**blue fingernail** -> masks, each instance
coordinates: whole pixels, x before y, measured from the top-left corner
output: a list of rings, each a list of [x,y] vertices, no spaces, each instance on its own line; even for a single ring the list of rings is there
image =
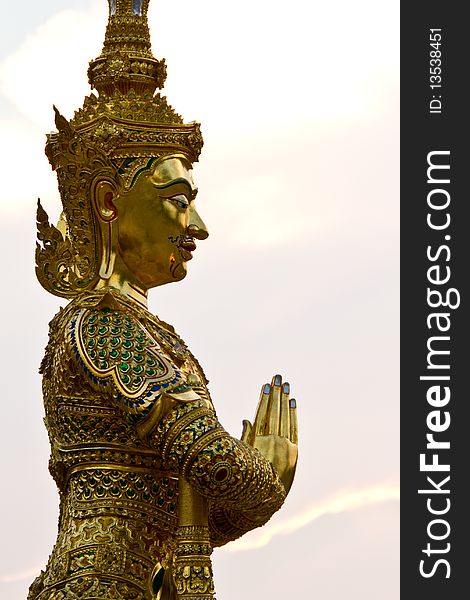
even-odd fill
[[[289,394],[290,390],[290,386],[289,383],[284,383],[283,389],[284,393],[285,394]]]
[[[296,405],[296,400],[294,399],[290,399],[289,404],[290,408],[296,408],[297,404]]]
[[[279,386],[281,385],[282,380],[282,376],[280,375],[275,375],[274,380],[274,385]]]
[[[270,384],[265,384],[263,389],[263,393],[265,394],[269,394],[269,393],[271,389],[271,388]]]

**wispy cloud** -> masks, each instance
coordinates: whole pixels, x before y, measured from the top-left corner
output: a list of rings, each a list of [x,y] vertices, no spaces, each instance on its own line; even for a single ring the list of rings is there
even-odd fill
[[[42,564],[37,566],[26,569],[15,573],[0,575],[0,583],[10,583],[22,581],[29,579],[33,580],[40,572],[46,566]]]
[[[27,120],[42,130],[54,127],[52,106],[54,103],[67,118],[81,105],[84,96],[90,92],[86,74],[88,61],[98,55],[103,37],[106,12],[104,3],[98,2],[82,10],[66,9],[59,11],[28,35],[23,44],[16,48],[0,63],[0,91]]]
[[[286,520],[267,525],[260,530],[246,536],[228,545],[224,550],[230,552],[235,552],[255,549],[265,546],[276,536],[290,534],[310,524],[321,517],[346,512],[380,503],[399,499],[399,489],[397,485],[387,484],[382,484],[357,490],[346,491],[328,498],[321,502],[314,504],[304,511]]]

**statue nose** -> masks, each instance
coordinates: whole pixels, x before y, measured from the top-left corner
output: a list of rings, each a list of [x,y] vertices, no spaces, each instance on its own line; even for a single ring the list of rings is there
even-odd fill
[[[206,230],[201,228],[194,224],[192,224],[187,227],[187,232],[189,236],[196,239],[203,240],[207,238],[209,234]]]

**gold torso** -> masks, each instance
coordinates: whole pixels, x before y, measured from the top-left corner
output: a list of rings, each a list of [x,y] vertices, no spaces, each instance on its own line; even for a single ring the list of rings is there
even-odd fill
[[[132,331],[132,336],[124,337],[125,329],[108,331],[108,336],[100,334],[100,320],[110,319],[124,310],[159,343],[160,352],[187,377],[200,382],[199,393],[209,398],[202,371],[180,338],[167,326],[132,302],[115,293],[108,297],[114,305],[112,309],[98,307],[106,292],[83,294],[55,317],[51,324],[50,339],[42,365],[46,425],[50,436],[51,450],[50,470],[59,488],[61,500],[58,538],[41,583],[42,591],[36,597],[42,600],[48,599],[92,597],[151,599],[152,575],[157,564],[166,565],[172,552],[178,521],[178,475],[163,469],[161,456],[137,434],[140,417],[137,412],[130,420],[104,387],[100,394],[99,386],[77,361],[70,333],[77,313],[85,313],[90,320],[96,318],[96,327],[85,341],[93,340],[101,355],[117,354],[118,361],[124,356],[137,372],[140,366],[135,360],[139,348],[138,331]],[[101,324],[101,333],[105,332],[106,325]]]

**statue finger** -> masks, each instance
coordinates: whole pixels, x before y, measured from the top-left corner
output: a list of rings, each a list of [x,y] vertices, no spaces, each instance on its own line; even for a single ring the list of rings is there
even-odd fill
[[[290,439],[290,402],[289,397],[290,391],[290,387],[289,383],[285,382],[282,386],[282,391],[280,403],[281,403],[280,421],[279,428],[279,435],[286,438]]]
[[[247,420],[243,420],[242,424],[243,428],[240,440],[246,443],[249,443],[249,438],[252,431],[252,427],[251,423]]]
[[[281,415],[281,407],[282,379],[281,375],[275,375],[272,380],[271,392],[269,402],[267,424],[268,425],[266,433],[270,435],[279,435],[279,427]]]
[[[292,398],[289,402],[290,410],[290,438],[291,442],[297,445],[298,443],[298,432],[297,409],[297,405],[296,400]]]
[[[271,386],[267,383],[262,386],[259,401],[253,425],[255,435],[265,435],[266,431],[266,422],[268,410],[270,393],[271,393]]]

